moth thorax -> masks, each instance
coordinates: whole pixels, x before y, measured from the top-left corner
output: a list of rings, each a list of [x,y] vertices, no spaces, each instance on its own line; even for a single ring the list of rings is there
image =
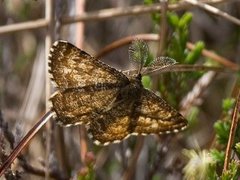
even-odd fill
[[[126,99],[131,99],[136,98],[140,96],[141,91],[142,87],[143,89],[141,81],[139,78],[133,78],[135,79],[131,79],[129,84],[125,87],[122,90],[121,88],[120,97],[122,98],[128,100]]]
[[[138,89],[138,90],[142,88],[143,88],[141,80],[141,76],[140,73],[137,77],[130,79],[130,80],[129,88],[132,89]]]

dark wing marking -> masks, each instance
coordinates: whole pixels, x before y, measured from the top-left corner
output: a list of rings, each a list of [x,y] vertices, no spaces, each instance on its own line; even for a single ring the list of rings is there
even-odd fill
[[[162,134],[175,133],[185,129],[187,126],[187,121],[178,111],[173,108],[161,98],[150,91],[145,89],[143,89],[141,94],[140,103],[141,101],[141,106],[137,107],[135,110],[138,115],[139,115],[134,132],[140,134]]]
[[[52,106],[52,110],[56,112],[57,116],[57,122],[62,125],[67,126],[75,125],[84,123],[85,124],[89,124],[90,122],[90,117],[92,113],[99,113],[106,110],[106,109],[111,108],[111,106],[114,102],[119,90],[118,88],[114,88],[108,89],[107,90],[105,86],[105,89],[90,89],[92,88],[79,89],[73,88],[75,89],[69,89],[62,91],[56,92],[51,98]]]
[[[131,118],[130,116],[131,112],[128,101],[123,101],[123,102],[108,111],[104,112],[105,113],[97,114],[93,115],[93,121],[89,124],[88,129],[89,136],[93,139],[95,144],[100,145],[107,145],[110,143],[118,143],[125,138],[129,136],[129,127],[131,123]]]
[[[173,108],[169,105],[162,99],[153,93],[145,89],[142,89],[141,96],[137,104],[141,105],[135,108],[133,113],[133,106],[136,101],[126,100],[122,103],[108,111],[95,116],[94,120],[89,124],[88,131],[91,137],[94,141],[94,143],[102,145],[107,145],[110,143],[117,143],[126,138],[130,135],[135,135],[142,134],[140,135],[153,134],[162,134],[175,133],[185,129],[187,125],[187,120],[182,116]]]
[[[122,84],[123,86],[128,83],[128,79],[125,75],[113,68],[105,64],[69,43],[64,41],[56,41],[50,50],[49,59],[49,71],[52,76],[52,80],[56,83],[57,87],[61,89],[68,88],[82,87],[91,85],[96,84]]]

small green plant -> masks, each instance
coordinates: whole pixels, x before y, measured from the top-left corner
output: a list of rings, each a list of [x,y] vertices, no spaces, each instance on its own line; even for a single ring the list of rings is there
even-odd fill
[[[188,180],[205,180],[210,179],[208,180],[216,179],[217,176],[215,172],[214,173],[215,167],[215,162],[213,158],[211,157],[210,153],[206,150],[202,150],[197,151],[193,150],[184,150],[183,152],[185,156],[189,159],[188,163],[186,165],[183,170],[185,179]]]
[[[240,175],[240,168],[239,161],[232,160],[229,165],[229,169],[227,171],[223,172],[222,177],[221,175],[221,180],[238,180]]]
[[[196,42],[193,49],[189,50],[187,46],[189,35],[189,28],[192,18],[192,14],[188,12],[185,13],[181,16],[174,12],[167,12],[167,20],[169,28],[169,33],[166,39],[167,48],[164,55],[165,56],[175,59],[179,64],[194,64],[200,59],[201,53],[205,46],[203,42],[201,41]],[[198,78],[202,76],[203,73],[195,71],[197,72],[191,72],[191,76],[189,73],[179,73],[181,72],[164,74],[164,76],[158,76],[157,89],[166,100],[172,105],[176,107],[187,92],[192,88],[193,84]],[[160,13],[152,13],[152,22],[156,32],[159,33],[159,26],[161,19]],[[152,4],[156,1],[152,0],[145,0],[144,3],[148,5]],[[168,93],[174,91],[176,93]],[[178,91],[174,90],[178,89]]]
[[[189,50],[187,46],[189,35],[189,28],[192,18],[192,14],[187,12],[180,17],[174,12],[168,12],[167,14],[168,22],[170,26],[171,33],[169,38],[167,47],[166,56],[170,57],[174,59],[181,64],[195,64],[200,58],[202,50],[205,46],[203,42],[199,41],[195,43],[195,47],[193,50]],[[172,82],[170,83],[163,83],[164,88],[161,87],[161,89],[165,89],[165,91],[170,92],[175,89],[180,89],[170,96],[166,95],[167,98],[170,97],[168,100],[173,104],[180,101],[186,93],[190,91],[194,83],[199,77],[203,76],[201,72],[195,71],[196,72],[191,72],[191,76],[189,73],[178,73],[180,72],[168,74],[167,76],[162,77],[162,82]]]
[[[228,141],[231,123],[232,113],[234,106],[235,99],[230,98],[226,98],[228,99],[223,100],[222,107],[222,118],[215,123],[214,127],[216,134],[216,143],[221,147],[217,149],[213,148],[208,153],[204,150],[197,152],[190,150],[185,150],[184,155],[189,158],[189,161],[185,167],[184,172],[186,179],[192,179],[188,177],[195,177],[195,179],[216,179],[227,180],[237,180],[240,174],[240,162],[233,159],[230,162],[228,170],[222,173],[223,165],[224,165],[225,151]],[[232,150],[237,157],[240,158],[240,145],[239,141],[240,135],[240,130],[239,126],[236,132],[235,141]],[[190,165],[195,166],[195,171],[190,171],[191,168]],[[209,169],[206,171],[202,170],[204,164],[204,168]],[[198,169],[202,169],[200,174],[199,172]],[[208,161],[206,161],[206,157],[209,157]]]

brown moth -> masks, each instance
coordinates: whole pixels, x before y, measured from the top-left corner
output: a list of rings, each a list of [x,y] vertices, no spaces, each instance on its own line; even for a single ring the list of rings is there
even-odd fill
[[[185,129],[187,126],[187,120],[173,108],[161,98],[151,91],[144,88],[141,82],[141,67],[138,74],[132,77],[128,77],[121,72],[107,65],[71,44],[65,41],[56,41],[51,49],[49,56],[49,71],[52,77],[51,78],[58,90],[51,96],[52,109],[56,114],[56,121],[63,126],[68,126],[82,124],[86,125],[89,135],[96,144],[106,145],[110,143],[116,143],[132,135],[163,134],[175,133]]]

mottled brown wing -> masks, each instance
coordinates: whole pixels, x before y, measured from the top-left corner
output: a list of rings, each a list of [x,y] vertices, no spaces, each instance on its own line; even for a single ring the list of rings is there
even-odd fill
[[[52,76],[52,79],[56,84],[59,91],[51,97],[52,106],[52,110],[56,112],[56,121],[65,126],[80,124],[88,124],[92,113],[106,111],[114,101],[120,89],[128,84],[129,82],[128,78],[120,72],[110,67],[69,43],[64,41],[56,41],[50,50],[49,59],[49,71]]]
[[[115,69],[108,66],[97,59],[91,56],[85,52],[79,49],[73,45],[65,41],[56,41],[50,50],[49,59],[49,71],[52,76],[51,80],[52,79],[56,84],[59,89],[72,88],[79,87],[83,87],[95,84],[121,84],[125,85],[128,81],[127,77],[123,74]]]
[[[63,91],[59,91],[54,94],[50,99],[52,103],[52,110],[56,112],[57,118],[56,116],[56,121],[60,124],[66,126],[81,124],[89,124],[91,120],[92,113],[101,113],[101,112],[111,108],[112,103],[114,102],[119,90],[118,88],[104,89],[78,89],[74,88],[72,89],[68,89]]]
[[[123,102],[108,111],[105,112],[100,114],[93,114],[92,118],[93,120],[87,127],[89,136],[93,139],[94,143],[98,145],[107,145],[110,143],[118,143],[130,135],[129,128],[131,124],[131,118],[130,116],[131,112],[131,108],[129,102],[130,101],[123,101]]]
[[[134,133],[143,134],[164,134],[175,133],[185,129],[187,126],[187,121],[178,111],[173,108],[161,98],[152,92],[148,90],[144,89],[142,92],[140,100],[141,106],[135,109],[136,113],[139,115],[137,120],[135,130],[134,128]]]
[[[107,145],[110,143],[117,143],[126,138],[130,135],[135,135],[142,134],[140,135],[153,134],[162,134],[175,133],[185,129],[187,125],[187,120],[182,116],[173,108],[162,99],[153,93],[145,89],[142,89],[142,93],[136,108],[132,108],[135,101],[127,100],[117,106],[106,112],[100,115],[96,115],[93,119],[93,121],[89,124],[88,131],[95,144]]]

